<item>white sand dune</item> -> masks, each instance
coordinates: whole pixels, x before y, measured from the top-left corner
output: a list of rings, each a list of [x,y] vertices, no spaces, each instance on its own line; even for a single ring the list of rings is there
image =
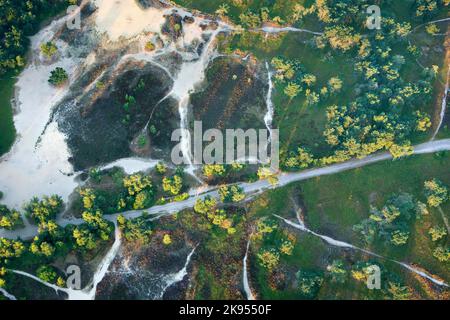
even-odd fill
[[[98,8],[96,20],[96,27],[99,32],[106,33],[111,41],[118,41],[121,37],[130,38],[136,36],[143,32],[150,32],[159,33],[165,21],[164,16],[165,12],[159,9],[153,8],[143,9],[133,0],[94,0],[93,2]]]

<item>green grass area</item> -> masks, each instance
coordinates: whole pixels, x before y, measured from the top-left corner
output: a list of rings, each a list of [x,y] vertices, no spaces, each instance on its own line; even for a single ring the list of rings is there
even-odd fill
[[[20,72],[22,70],[17,70],[13,72],[11,71],[4,74],[0,75],[0,156],[8,152],[13,144],[14,142],[16,133],[13,120],[13,112],[11,103],[14,93],[14,86],[16,81],[16,77]],[[34,30],[36,32],[42,27],[50,22],[56,16],[63,13],[67,8],[67,1],[55,1],[52,7],[44,12],[40,12],[36,18],[39,27]],[[27,40],[26,48],[29,46],[29,40]]]
[[[265,236],[262,242],[253,242],[250,262],[253,284],[261,299],[273,299],[277,300],[286,299],[290,300],[303,299],[352,299],[368,297],[378,299],[382,297],[382,292],[370,292],[364,284],[353,279],[348,275],[345,284],[333,283],[326,273],[326,266],[335,259],[345,259],[349,255],[343,250],[329,245],[317,237],[291,228],[281,221],[275,220],[279,222],[277,229],[272,233]],[[280,190],[272,191],[256,200],[251,206],[250,212],[253,218],[270,217],[274,214],[294,218],[294,203],[301,202],[296,185],[291,185]],[[274,270],[270,272],[260,265],[256,254],[260,247],[270,248],[278,245],[281,238],[285,238],[286,234],[296,237],[295,244],[292,255],[281,255],[279,264]],[[313,272],[323,277],[323,283],[320,289],[314,297],[302,295],[297,286],[296,274],[299,270],[306,272]],[[366,261],[367,257],[362,257],[358,252],[352,252],[352,258],[346,265],[349,270],[351,261]]]
[[[0,78],[0,156],[8,152],[12,145],[14,141],[15,137],[15,129],[13,121],[13,113],[11,103],[11,99],[13,98],[14,90],[15,79],[13,74],[7,74]]]
[[[303,202],[306,208],[306,219],[312,229],[324,233],[328,232],[342,240],[358,242],[363,245],[358,236],[351,231],[352,227],[368,216],[371,204],[381,207],[393,193],[405,192],[413,195],[424,203],[423,184],[427,179],[438,178],[450,187],[450,175],[448,171],[450,164],[450,152],[430,155],[415,156],[401,160],[384,162],[328,176],[319,177],[268,192],[267,201],[257,212],[260,217],[275,214],[293,218],[295,213],[292,208],[293,202]],[[450,203],[444,206],[444,211],[450,209]]]
[[[292,256],[282,256],[279,267],[277,267],[278,274],[282,274],[289,275],[289,278],[295,277],[295,273],[299,270],[305,270],[324,271],[321,261],[327,257],[327,247],[318,239],[310,235],[302,234],[298,234],[297,239]],[[250,258],[252,270],[255,270],[258,290],[261,299],[278,300],[284,300],[303,299],[297,288],[290,286],[286,287],[281,290],[278,289],[274,280],[268,271],[258,264],[256,254]],[[275,276],[274,278],[279,278]]]
[[[326,108],[332,105],[347,105],[355,99],[355,89],[361,82],[360,76],[354,69],[354,59],[351,55],[338,53],[334,51],[323,51],[310,45],[311,35],[305,34],[288,33],[266,38],[263,34],[245,33],[236,35],[228,46],[227,50],[239,50],[252,53],[261,61],[271,61],[273,57],[281,56],[285,58],[299,60],[305,68],[306,72],[311,73],[317,76],[316,91],[325,85],[331,77],[338,76],[344,83],[342,91],[333,96],[321,101],[317,106],[308,106],[303,93],[291,101],[283,92],[285,86],[277,85],[274,90],[273,99],[275,106],[275,124],[280,130],[281,150],[292,150],[299,146],[306,146],[319,156],[326,154],[331,147],[326,144],[323,134],[326,123]],[[420,79],[423,68],[437,65],[441,70],[445,69],[443,65],[443,53],[438,49],[442,47],[443,38],[431,37],[424,32],[419,32],[411,38],[413,43],[420,47],[428,47],[437,49],[422,54],[417,61],[405,52],[406,44],[402,43],[392,48],[394,54],[407,56],[406,63],[399,74],[408,82],[415,83]],[[445,78],[442,71],[435,82],[433,94],[429,98],[428,103],[421,105],[419,109],[433,117],[435,109],[440,107],[439,93]],[[418,143],[427,140],[432,134],[432,130],[425,133],[414,133],[411,137],[412,143]]]
[[[449,100],[447,97],[447,106],[446,111],[442,125],[436,138],[439,139],[443,139],[450,138],[450,115]],[[446,67],[441,66],[439,76],[439,82],[437,86],[438,86],[442,94],[445,87],[444,86],[447,80],[447,74],[448,66]],[[436,108],[441,111],[442,105],[442,96],[438,96],[440,97],[436,97]]]
[[[252,249],[258,251],[260,246],[269,247],[276,244],[285,232],[296,237],[296,241],[292,255],[281,255],[279,265],[270,272],[259,264],[258,258],[253,251],[250,257],[251,281],[260,299],[279,300],[317,299],[321,300],[354,299],[383,299],[387,298],[386,290],[369,290],[364,281],[357,281],[351,275],[351,271],[356,262],[368,262],[382,267],[384,280],[396,278],[415,287],[417,283],[407,273],[386,261],[366,256],[356,251],[348,251],[329,245],[317,237],[291,228],[280,221],[277,231],[265,237],[263,242],[252,243]],[[296,275],[298,271],[314,273],[322,278],[323,282],[317,293],[312,296],[305,296],[297,287]],[[327,267],[335,258],[343,261],[347,272],[344,283],[334,283],[327,272]],[[264,212],[264,207],[272,208],[272,203],[276,209],[280,200],[276,194],[274,199],[273,194],[269,197],[265,197],[261,202],[257,201],[253,208],[258,216]],[[285,208],[293,209],[288,203]]]
[[[450,175],[448,169],[450,165],[450,152],[431,155],[416,156],[399,161],[385,162],[346,172],[318,178],[297,184],[307,209],[306,219],[311,229],[360,246],[366,246],[361,237],[352,230],[353,226],[369,216],[371,204],[381,208],[392,194],[403,192],[413,195],[416,200],[426,202],[423,192],[423,182],[436,177],[450,187]],[[427,268],[448,280],[450,276],[447,266],[437,261],[431,254],[435,246],[431,241],[428,234],[428,230],[431,226],[444,225],[440,212],[436,209],[432,209],[430,215],[415,221],[411,229],[411,238],[406,246],[396,247],[379,242],[374,243],[372,250],[383,255],[400,260],[416,263]],[[447,215],[450,210],[450,202],[441,207]]]
[[[222,284],[220,280],[215,277],[206,267],[200,265],[196,279],[196,287],[197,287],[195,299],[198,300],[220,300],[225,299],[229,295],[227,287]]]

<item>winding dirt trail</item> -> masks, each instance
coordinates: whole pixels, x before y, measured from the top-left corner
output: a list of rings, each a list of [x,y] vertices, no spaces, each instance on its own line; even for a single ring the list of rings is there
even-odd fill
[[[443,125],[446,114],[447,108],[447,102],[449,90],[450,74],[450,24],[447,29],[446,39],[445,40],[444,47],[446,48],[446,52],[444,61],[444,65],[447,69],[445,86],[439,96],[439,99],[436,107],[435,118],[436,119],[438,124],[436,128],[432,137],[432,141],[436,138],[440,131]]]
[[[147,60],[163,69],[174,80],[174,86],[170,94],[178,98],[181,123],[181,127],[187,127],[187,109],[189,102],[190,94],[198,83],[202,81],[206,69],[213,54],[212,44],[219,33],[235,30],[232,27],[222,24],[218,30],[210,33],[210,38],[202,54],[198,60],[184,61],[183,67],[178,75],[174,78],[169,70],[147,55],[138,54],[125,57],[141,60]],[[366,166],[378,162],[392,160],[392,156],[388,153],[379,153],[363,159],[357,159],[334,165],[302,171],[297,173],[282,173],[278,175],[279,183],[275,186],[264,180],[251,183],[239,183],[248,196],[254,196],[268,190],[282,187],[292,183],[325,175],[329,175]],[[120,233],[116,225],[115,240],[113,245],[96,270],[91,284],[86,288],[82,290],[63,289],[43,281],[35,276],[19,270],[12,270],[14,273],[28,277],[58,291],[66,293],[70,300],[86,300],[95,299],[95,295],[98,284],[102,281],[119,250],[121,242]],[[156,218],[193,207],[197,199],[209,196],[219,198],[217,188],[203,192],[191,192],[191,197],[184,201],[153,207],[146,210],[131,211],[122,213],[126,218],[135,218],[141,216],[145,211]],[[416,146],[414,154],[426,154],[441,151],[450,151],[450,139],[442,140],[434,140],[442,125],[446,109],[450,67],[441,108],[440,122],[432,141]],[[346,243],[315,233],[304,226],[279,217],[287,223],[297,229],[308,232],[335,246],[361,251],[380,258],[389,259]],[[20,238],[29,240],[37,234],[37,227],[27,224],[25,228],[12,231],[0,229],[0,237],[12,239]],[[296,32],[304,32],[316,35],[323,35],[319,32],[291,27],[265,27],[255,30],[267,33]],[[33,46],[35,50],[43,39],[51,38],[58,24],[63,23],[67,17],[40,32],[33,40]],[[427,273],[419,270],[405,263],[392,261],[440,286],[448,286],[445,282],[436,280]],[[244,289],[248,299],[255,299],[248,282],[247,263],[249,247],[249,242],[244,260],[243,281]],[[50,109],[65,93],[62,89],[56,95],[52,88],[46,88],[49,92],[43,98],[54,97],[45,103],[49,109],[42,116],[44,121]],[[267,98],[268,112],[265,118],[267,126],[270,127],[273,114],[273,106],[271,102],[271,74],[266,63],[269,79],[269,93]],[[184,267],[179,273],[172,275],[173,284],[183,279],[187,273],[187,269],[195,249],[189,255]],[[125,167],[154,165],[154,163],[143,162],[138,159],[123,159],[120,163]],[[36,131],[25,145],[27,154],[34,154],[35,142],[40,132]],[[71,224],[78,225],[85,222],[80,219],[69,220],[60,217],[57,221],[62,227]],[[27,71],[30,75],[29,79],[33,79],[49,72],[41,72],[28,68],[21,78],[26,80]],[[64,66],[69,69],[75,69],[77,61],[67,59]],[[187,157],[190,147],[187,143],[189,137],[184,137],[184,153]],[[14,300],[14,296],[0,288],[0,292],[9,299]],[[66,164],[67,154],[63,159],[50,159],[59,164]],[[104,217],[115,224],[118,214]],[[61,180],[68,181],[67,177],[57,177]],[[8,159],[1,159],[10,161],[14,160],[10,154]],[[435,22],[448,21],[449,17]],[[30,93],[23,89],[22,95]],[[121,36],[113,33],[112,38]],[[4,164],[0,169],[7,170]],[[133,34],[136,30],[128,30]],[[73,181],[69,187],[73,189]],[[53,168],[51,161],[48,166]],[[158,26],[164,21],[160,20]],[[155,16],[160,16],[156,11]],[[99,4],[104,1],[98,0]]]
[[[121,237],[120,230],[115,223],[115,240],[112,246],[102,260],[97,268],[95,272],[91,283],[85,288],[81,290],[77,290],[69,288],[62,288],[55,285],[42,280],[36,276],[23,271],[17,270],[9,270],[16,274],[24,276],[36,281],[52,289],[56,292],[62,292],[68,295],[68,300],[95,300],[96,293],[98,285],[104,278],[110,266],[114,260],[120,248],[121,244]]]

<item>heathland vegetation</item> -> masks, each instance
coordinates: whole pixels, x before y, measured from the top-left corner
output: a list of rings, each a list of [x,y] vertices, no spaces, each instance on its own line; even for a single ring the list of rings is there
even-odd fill
[[[382,1],[381,29],[369,30],[365,25],[369,1],[325,0],[228,0],[219,2],[207,0],[175,0],[179,5],[200,10],[236,26],[236,31],[219,37],[219,52],[240,62],[235,65],[218,63],[209,69],[208,82],[223,71],[235,84],[222,89],[232,92],[218,98],[225,101],[244,96],[243,92],[269,74],[274,84],[273,99],[275,110],[273,126],[281,132],[281,170],[298,171],[364,157],[377,152],[390,152],[395,160],[292,184],[259,194],[246,194],[239,181],[268,180],[275,188],[279,177],[263,167],[257,168],[239,163],[204,165],[198,175],[212,186],[217,197],[207,196],[192,202],[192,208],[170,215],[166,211],[151,216],[145,211],[157,205],[173,205],[190,199],[193,187],[199,185],[181,168],[160,162],[150,171],[127,174],[120,168],[103,170],[91,167],[100,152],[110,157],[112,147],[94,140],[93,160],[83,164],[82,182],[67,204],[57,195],[31,199],[22,209],[0,205],[0,228],[13,232],[31,224],[38,233],[31,239],[0,239],[0,287],[19,290],[18,298],[38,297],[35,285],[23,285],[23,279],[10,270],[19,269],[37,275],[42,281],[66,287],[65,265],[74,261],[89,270],[112,244],[115,227],[119,228],[124,246],[134,254],[149,249],[153,254],[137,264],[146,269],[159,263],[171,265],[185,248],[196,248],[189,286],[178,288],[182,297],[194,299],[245,299],[242,288],[243,256],[247,257],[250,289],[260,299],[449,299],[448,289],[433,284],[395,261],[405,262],[439,280],[450,283],[449,260],[450,156],[448,152],[412,156],[414,144],[428,140],[436,127],[437,100],[446,68],[444,62],[444,24],[430,22],[442,18],[449,5],[449,0]],[[0,0],[2,39],[0,61],[2,104],[0,108],[0,154],[6,152],[12,142],[10,104],[13,82],[10,78],[25,65],[28,37],[49,14],[54,14],[73,1],[37,1],[17,2]],[[134,71],[127,74],[111,93],[116,103],[108,110],[125,128],[125,150],[131,137],[142,150],[167,138],[169,111],[161,107],[142,132],[147,120],[148,87],[163,87],[158,76],[140,77]],[[64,86],[70,77],[65,69],[55,68],[48,76],[52,86]],[[381,269],[381,290],[367,290],[366,282],[375,264]],[[52,41],[40,45],[40,53],[46,61],[58,57],[58,45]],[[214,83],[198,95],[201,99],[214,99],[220,85]],[[226,102],[218,115],[207,115],[220,121],[233,108]],[[75,217],[74,224],[58,225],[62,214]],[[247,99],[246,114],[261,112],[252,105],[257,100]],[[98,80],[94,88],[101,92],[108,84]],[[155,43],[147,41],[146,53],[156,50]],[[348,246],[339,247],[333,239],[347,242]],[[294,32],[277,32],[284,27],[293,27]],[[183,30],[177,22],[175,29],[178,38]],[[133,219],[126,215],[129,210],[140,217]],[[289,226],[282,218],[295,222],[298,227]],[[251,69],[258,75],[248,75]],[[137,79],[132,87],[130,79]]]

